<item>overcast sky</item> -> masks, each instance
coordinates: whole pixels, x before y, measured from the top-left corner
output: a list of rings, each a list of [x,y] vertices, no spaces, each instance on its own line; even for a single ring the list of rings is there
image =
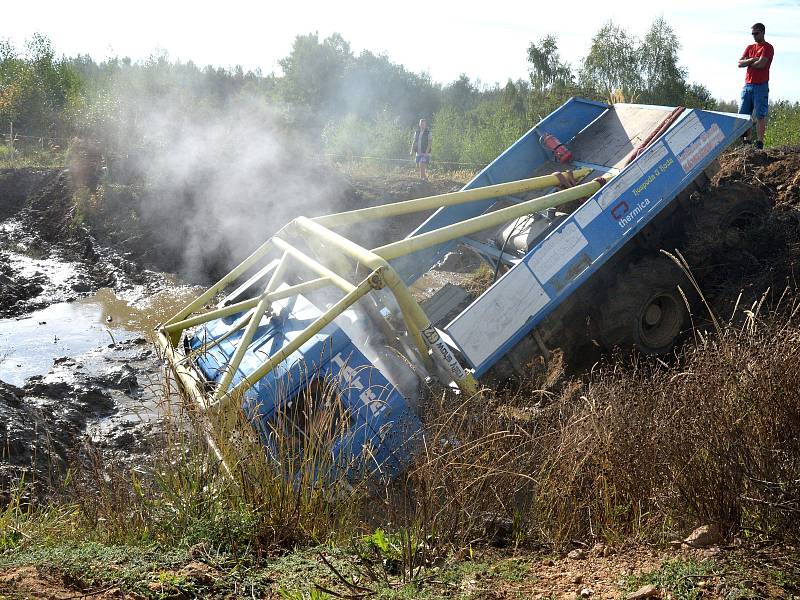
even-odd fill
[[[19,47],[35,31],[50,37],[58,54],[88,54],[99,60],[115,55],[140,60],[158,51],[168,51],[170,58],[228,67],[239,64],[246,68],[281,74],[277,61],[289,53],[294,36],[317,31],[322,38],[339,31],[357,53],[364,49],[386,53],[391,60],[415,72],[427,71],[436,82],[448,83],[462,73],[488,84],[527,77],[526,48],[531,43],[550,33],[558,37],[561,56],[575,66],[588,51],[593,34],[609,19],[641,38],[655,17],[663,16],[674,29],[682,44],[681,64],[689,70],[689,80],[705,84],[715,97],[730,100],[738,97],[745,73],[735,65],[745,46],[751,42],[750,27],[756,20],[766,24],[766,40],[774,45],[776,54],[771,71],[770,98],[800,101],[800,0],[672,0],[662,3],[629,0],[605,2],[573,0],[569,3],[501,0],[475,2],[443,0],[421,3],[350,0],[326,1],[293,0],[250,2],[231,0],[226,2],[151,0],[63,0],[15,2],[1,0],[0,38],[9,38]]]

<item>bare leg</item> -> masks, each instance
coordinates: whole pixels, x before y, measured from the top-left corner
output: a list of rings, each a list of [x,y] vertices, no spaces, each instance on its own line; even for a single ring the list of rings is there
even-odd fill
[[[762,144],[764,140],[767,121],[767,117],[757,119],[757,138]]]
[[[426,169],[426,165],[424,162],[420,162],[419,166],[420,168],[420,177],[423,181],[427,181]]]

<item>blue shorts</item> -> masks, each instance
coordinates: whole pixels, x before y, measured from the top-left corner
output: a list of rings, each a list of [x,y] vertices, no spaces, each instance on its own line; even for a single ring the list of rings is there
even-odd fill
[[[739,114],[743,114],[752,115],[755,110],[757,119],[766,118],[768,114],[768,101],[769,89],[768,82],[757,84],[745,84],[741,94],[741,102],[739,110]]]
[[[416,156],[415,160],[416,164],[429,164],[431,159],[431,155],[426,153],[417,153]]]

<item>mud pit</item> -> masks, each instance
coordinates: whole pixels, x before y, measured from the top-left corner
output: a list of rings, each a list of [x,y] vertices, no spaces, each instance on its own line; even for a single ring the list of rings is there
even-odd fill
[[[164,273],[181,269],[173,243],[157,238],[150,220],[166,216],[137,214],[139,191],[107,191],[102,205],[87,216],[79,213],[69,173],[58,170],[23,169],[0,171],[0,435],[4,448],[0,462],[0,489],[5,490],[24,473],[34,473],[42,483],[62,472],[81,443],[88,441],[114,459],[131,465],[146,461],[149,440],[159,433],[158,401],[163,397],[160,363],[151,343],[151,330],[198,291],[183,279]],[[785,148],[758,152],[740,148],[725,155],[715,182],[723,184],[740,181],[760,187],[775,207],[759,239],[764,243],[754,251],[723,257],[729,267],[700,274],[723,317],[744,289],[746,299],[756,298],[768,287],[779,291],[792,280],[800,249],[798,222],[800,199],[800,148]],[[441,180],[426,184],[402,177],[353,181],[331,173],[337,179],[338,199],[329,211],[344,210],[446,192],[461,187],[457,182]],[[346,233],[367,246],[398,239],[427,216],[413,215],[389,223]],[[227,270],[238,257],[230,248],[221,250],[222,262],[207,256],[198,261],[204,268],[191,283],[205,284]],[[435,273],[417,284],[417,294],[423,297],[446,281],[458,280],[463,274]],[[454,268],[445,261],[439,271],[463,271],[462,256]],[[310,208],[298,203],[298,215]]]
[[[57,479],[86,443],[102,451],[105,459],[132,465],[146,461],[150,442],[159,432],[159,404],[163,399],[161,364],[152,343],[152,330],[202,289],[188,284],[188,276],[170,275],[163,271],[186,272],[176,242],[159,238],[154,222],[169,215],[139,210],[144,200],[138,187],[102,189],[101,204],[86,200],[89,191],[73,184],[69,171],[41,169],[0,170],[0,441],[0,494],[25,474],[25,480],[45,484]],[[459,189],[460,185],[450,180],[425,184],[403,178],[380,182],[370,180],[356,184],[329,172],[339,193],[333,212]],[[198,258],[203,270],[191,269],[191,283],[204,285],[228,270],[235,261],[253,249],[218,248]],[[353,236],[363,243],[401,237],[425,217],[419,215],[392,221],[387,229],[363,229]],[[298,214],[311,209],[300,202],[296,207]],[[273,231],[263,231],[264,239]]]

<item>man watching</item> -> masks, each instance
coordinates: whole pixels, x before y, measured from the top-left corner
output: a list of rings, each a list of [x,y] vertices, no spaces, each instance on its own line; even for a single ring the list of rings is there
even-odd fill
[[[774,55],[774,46],[764,41],[765,27],[762,23],[755,23],[750,30],[755,43],[748,45],[738,63],[739,68],[746,68],[745,86],[742,91],[739,113],[751,115],[755,112],[757,123],[757,139],[754,146],[758,149],[763,149],[764,138],[768,113],[769,71]],[[743,138],[743,143],[750,144],[749,131]]]

